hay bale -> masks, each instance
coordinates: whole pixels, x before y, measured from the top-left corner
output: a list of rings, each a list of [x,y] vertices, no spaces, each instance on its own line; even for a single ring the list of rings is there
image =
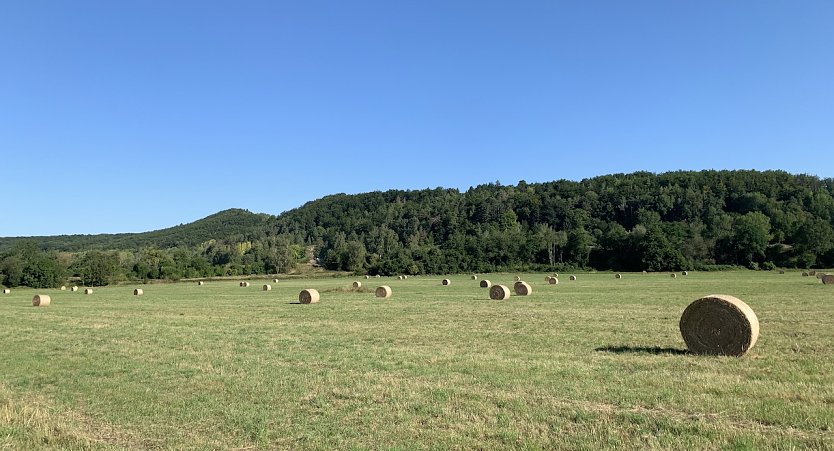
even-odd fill
[[[398,280],[403,280],[403,276],[401,274],[399,277],[398,275]]]
[[[279,279],[275,278],[273,279],[273,283],[279,283]]]
[[[370,275],[365,275],[365,279],[368,280],[370,279]]]
[[[50,296],[46,295],[35,295],[32,300],[32,305],[36,307],[41,306],[47,306],[49,305],[51,300]]]
[[[272,286],[268,284],[264,284],[262,288],[262,291],[270,291],[272,290]]]
[[[482,279],[480,283],[480,287],[485,288],[490,288],[492,285],[491,281],[490,281],[486,279]]]
[[[779,274],[782,275],[780,274],[785,274],[785,270],[779,270]]]
[[[244,287],[249,287],[251,285],[250,282],[244,282]]]
[[[143,295],[143,289],[134,289],[133,294],[135,296],[139,296]]]
[[[443,279],[441,284],[445,286],[450,285],[451,281],[448,279]]]
[[[478,276],[476,275],[472,275],[471,278],[473,280],[477,280],[478,278]]]
[[[809,273],[807,272],[802,272],[801,275],[803,277],[808,277],[809,275]]]
[[[669,275],[671,276],[669,277],[673,278],[677,278],[677,274],[675,273],[673,273]]]
[[[381,278],[381,275],[377,274],[376,277],[377,278]]]
[[[239,287],[244,287],[244,282],[240,281],[242,282],[239,282]]]
[[[403,279],[407,279],[408,277],[408,275],[404,275],[403,278]]]
[[[389,286],[383,285],[384,286],[380,286],[375,289],[375,296],[378,298],[390,298],[392,295],[392,290]]]
[[[684,276],[688,276],[688,271],[683,271],[682,274]]]
[[[87,295],[94,293],[92,288],[87,288],[84,290],[84,294]]]
[[[576,279],[578,278],[574,275],[571,275],[569,278],[569,280],[574,281],[578,280]]]
[[[823,276],[827,275],[825,273],[817,272],[816,274],[816,278],[821,280]]]
[[[545,276],[544,280],[545,282],[549,282],[549,281],[552,276]]]
[[[557,278],[559,277],[559,274],[557,273],[555,273],[551,276]]]
[[[3,289],[3,294],[10,294],[11,292],[11,290],[9,289]]]
[[[356,289],[361,288],[362,284],[362,283],[358,281],[354,281],[352,285],[353,288]]]
[[[503,285],[493,285],[489,291],[489,295],[490,299],[495,300],[505,300],[510,298],[510,291],[508,287]]]
[[[622,275],[618,273],[615,276],[616,279],[621,279],[622,277]]]
[[[684,311],[680,320],[680,331],[690,351],[699,354],[741,356],[754,346],[759,334],[759,323],[756,315],[748,305],[734,296],[726,295],[710,295],[693,301]]]
[[[558,278],[556,277],[551,277],[548,279],[548,283],[552,285],[558,284],[559,282]]]
[[[204,285],[204,282],[202,281],[198,281],[198,286],[200,286]]]
[[[307,304],[318,303],[320,299],[320,293],[315,289],[305,289],[300,292],[298,300],[302,304]]]
[[[527,282],[519,281],[514,284],[514,290],[517,295],[522,296],[526,296],[532,294],[532,288]]]
[[[79,287],[75,286],[74,285],[71,289],[72,292],[75,292],[79,290]]]
[[[830,274],[825,274],[821,279],[822,283],[827,285],[830,284],[834,285],[834,275]]]
[[[514,279],[515,282],[521,281],[521,277],[519,276],[515,276]]]
[[[645,275],[649,273],[645,270],[643,270],[642,273],[643,274]]]
[[[62,291],[66,291],[66,286],[61,286],[60,289]]]
[[[815,276],[817,273],[817,271],[815,270],[811,270],[810,272],[809,270],[809,275],[811,276]]]

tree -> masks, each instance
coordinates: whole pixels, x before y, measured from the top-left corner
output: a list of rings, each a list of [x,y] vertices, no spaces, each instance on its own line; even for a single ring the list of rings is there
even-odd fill
[[[78,270],[83,284],[90,286],[101,286],[108,285],[118,269],[118,256],[98,251],[91,251],[84,255],[78,266]]]

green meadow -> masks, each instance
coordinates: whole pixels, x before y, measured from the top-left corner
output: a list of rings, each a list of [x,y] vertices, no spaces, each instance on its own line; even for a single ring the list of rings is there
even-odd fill
[[[441,286],[442,276],[373,279],[336,277],[311,279],[255,280],[245,289],[235,280],[101,287],[89,295],[71,291],[16,289],[0,298],[0,449],[674,449],[834,449],[834,288],[797,272],[740,272],[692,273],[672,279],[668,273],[632,274],[578,273],[576,282],[561,273],[559,285],[547,285],[544,274],[518,274],[533,287],[532,295],[493,302],[478,284],[482,277],[511,287],[515,274],[449,276],[451,285]],[[687,354],[677,323],[687,304],[707,294],[733,294],[752,306],[762,327],[757,345],[744,357],[709,357]],[[303,288],[317,288],[322,295],[319,304],[299,305],[296,298]],[[383,283],[394,289],[391,300],[376,299],[372,290]],[[30,301],[36,292],[51,295],[51,306],[34,308]],[[352,281],[361,280],[363,288],[352,290]],[[133,296],[133,288],[143,288],[144,296]]]

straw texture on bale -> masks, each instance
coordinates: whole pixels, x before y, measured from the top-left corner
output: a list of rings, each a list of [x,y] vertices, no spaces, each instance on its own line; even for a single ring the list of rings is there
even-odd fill
[[[50,296],[46,295],[35,295],[32,300],[32,305],[36,307],[41,306],[47,306],[49,305],[51,300]]]
[[[61,286],[60,289],[61,291],[65,291],[66,290],[66,286]]]
[[[676,278],[677,276],[677,274],[675,273],[673,273],[671,274],[670,275],[671,278]]]
[[[559,282],[558,278],[556,277],[551,277],[548,279],[548,283],[553,285],[554,284],[558,284]]]
[[[75,292],[79,290],[80,289],[76,286],[73,286],[71,289],[72,292]]]
[[[442,285],[447,286],[445,285],[450,285],[451,281],[448,279],[443,279],[442,281]]]
[[[138,296],[144,295],[143,294],[143,289],[136,289],[133,291],[133,295]]]
[[[318,303],[320,299],[320,293],[315,289],[305,289],[300,292],[299,297],[299,302],[302,304],[307,304]]]
[[[9,289],[3,289],[3,294],[10,294],[11,292],[11,290]]]
[[[618,273],[618,274],[615,275],[615,278],[620,279],[622,278],[622,275]]]
[[[514,284],[514,290],[517,295],[522,296],[526,296],[532,294],[532,288],[527,282],[519,281]]]
[[[491,281],[490,281],[486,279],[482,279],[480,283],[480,287],[485,288],[490,288],[492,285]]]
[[[361,288],[362,284],[362,283],[358,281],[354,281],[352,285],[353,288]]]
[[[375,289],[375,296],[379,298],[390,298],[392,295],[392,290],[389,286],[383,285],[384,286],[380,286]]]
[[[682,274],[683,276],[687,276],[688,274],[688,272],[687,271],[683,271]]]
[[[510,290],[507,286],[501,285],[494,285],[490,288],[489,293],[490,299],[495,300],[504,300],[509,299],[511,294]]]
[[[577,280],[577,277],[575,275],[571,275],[569,278],[569,280],[573,281]]]
[[[521,281],[521,277],[519,276],[515,276],[514,279],[514,281],[519,282],[517,281]]]
[[[830,285],[828,284],[834,285],[834,275],[830,274],[825,274],[821,279],[822,283],[828,285]]]
[[[89,288],[87,288],[84,290],[84,294],[88,294],[88,295],[93,293],[93,289]]]
[[[268,284],[264,284],[262,288],[263,291],[270,291],[272,290],[272,286]]]
[[[748,305],[736,297],[728,295],[710,295],[693,301],[684,311],[680,320],[680,331],[687,346],[691,352],[698,354],[740,356],[744,354],[755,345],[759,334],[759,323],[756,315]]]

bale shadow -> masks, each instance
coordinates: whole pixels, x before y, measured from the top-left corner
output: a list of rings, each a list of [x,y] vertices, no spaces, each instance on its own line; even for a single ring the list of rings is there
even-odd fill
[[[608,346],[604,347],[596,348],[595,351],[600,352],[607,352],[619,354],[632,353],[644,353],[658,355],[662,355],[666,354],[671,355],[687,355],[691,353],[687,350],[674,348],[648,347],[616,346]]]
[[[288,305],[301,305],[301,302],[297,301],[293,302],[289,302],[285,303]]]

